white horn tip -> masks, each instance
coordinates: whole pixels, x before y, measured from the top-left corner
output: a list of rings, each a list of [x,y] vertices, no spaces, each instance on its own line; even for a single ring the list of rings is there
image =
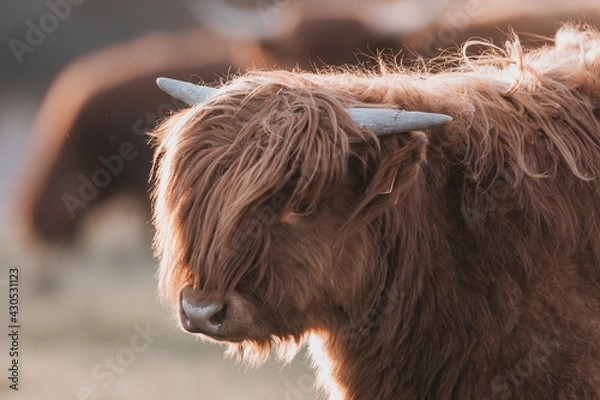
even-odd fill
[[[156,83],[159,88],[165,92],[168,93],[173,90],[177,87],[177,82],[179,81],[169,78],[164,77],[160,77],[156,79]]]
[[[205,101],[211,97],[216,91],[216,89],[205,86],[197,85],[187,82],[169,78],[160,77],[156,79],[156,83],[159,88],[166,93],[175,98],[182,101],[191,106]]]

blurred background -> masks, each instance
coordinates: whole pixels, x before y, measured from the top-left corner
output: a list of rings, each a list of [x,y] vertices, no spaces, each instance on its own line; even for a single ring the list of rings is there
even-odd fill
[[[511,31],[532,33],[522,37],[525,43],[545,44],[564,20],[600,26],[600,5],[597,0],[325,0],[144,0],[117,1],[113,0],[0,0],[0,223],[0,368],[2,372],[1,399],[307,399],[324,399],[313,387],[314,378],[303,351],[287,367],[274,360],[255,371],[223,358],[223,347],[194,339],[178,329],[169,309],[156,300],[155,261],[152,257],[148,180],[152,153],[144,134],[181,105],[155,88],[155,77],[166,76],[215,86],[251,68],[322,70],[333,67],[379,70],[381,57],[386,65],[421,66],[425,58],[442,65],[443,55],[454,53],[467,39],[486,39],[502,47]],[[19,268],[19,392],[9,389],[10,346],[8,301],[9,269]]]

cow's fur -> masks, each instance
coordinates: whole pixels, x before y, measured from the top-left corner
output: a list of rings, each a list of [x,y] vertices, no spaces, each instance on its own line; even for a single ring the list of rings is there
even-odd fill
[[[324,385],[345,399],[447,399],[512,398],[599,399],[600,391],[600,33],[566,26],[557,34],[556,45],[526,52],[515,41],[506,52],[468,61],[460,70],[435,74],[407,71],[376,75],[255,72],[231,81],[206,103],[181,112],[164,123],[155,133],[158,142],[154,215],[161,294],[177,304],[182,286],[193,285],[199,297],[223,300],[237,295],[229,339],[243,356],[263,356],[275,342],[300,343],[309,333],[324,351],[323,368],[332,380]],[[440,128],[379,138],[356,126],[343,109],[349,106],[390,107],[450,114],[455,120]]]

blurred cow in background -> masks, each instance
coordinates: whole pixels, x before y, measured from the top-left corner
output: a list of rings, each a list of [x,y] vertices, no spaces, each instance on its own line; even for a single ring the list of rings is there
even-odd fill
[[[147,145],[145,132],[154,129],[156,122],[182,105],[158,90],[153,82],[158,75],[211,84],[241,70],[276,66],[280,68],[312,70],[326,66],[354,66],[362,62],[378,62],[377,56],[382,49],[392,56],[400,55],[403,61],[414,61],[420,55],[431,58],[476,36],[502,45],[510,28],[551,37],[560,21],[584,19],[600,27],[600,12],[587,0],[567,4],[536,1],[523,5],[492,0],[430,0],[426,2],[378,2],[367,7],[359,2],[329,1],[318,5],[311,1],[268,1],[233,4],[228,2],[199,2],[188,0],[190,10],[206,28],[178,34],[153,34],[87,56],[72,64],[56,80],[49,91],[34,121],[30,155],[27,161],[19,202],[27,229],[35,237],[49,244],[72,244],[87,216],[111,199],[128,194],[149,217],[148,175],[151,162],[151,153]]]
[[[148,182],[151,154],[146,142],[145,132],[155,126],[156,121],[181,105],[154,88],[156,74],[170,72],[186,80],[195,73],[207,82],[224,77],[236,63],[232,58],[232,43],[203,30],[179,34],[154,34],[92,54],[73,63],[58,77],[48,92],[33,124],[30,153],[24,177],[21,181],[21,206],[29,231],[43,241],[51,243],[71,243],[86,216],[93,210],[116,195],[131,194],[149,214]]]

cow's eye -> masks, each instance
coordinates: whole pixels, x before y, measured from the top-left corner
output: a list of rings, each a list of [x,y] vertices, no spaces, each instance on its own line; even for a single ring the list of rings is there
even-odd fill
[[[300,214],[298,215],[306,214],[308,211],[310,206],[310,202],[307,200],[301,200],[297,202],[293,205],[292,211],[296,214]]]

